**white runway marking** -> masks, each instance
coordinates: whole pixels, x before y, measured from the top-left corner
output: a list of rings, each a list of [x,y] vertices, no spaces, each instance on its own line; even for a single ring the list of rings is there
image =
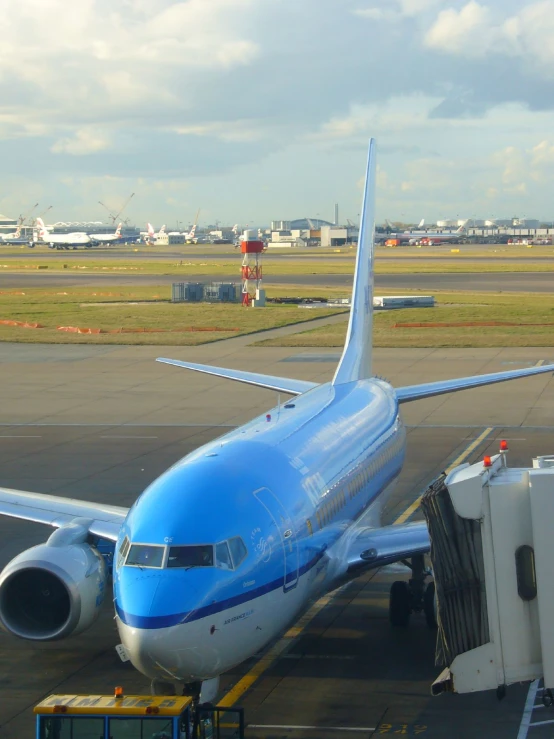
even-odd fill
[[[539,685],[539,680],[534,680],[530,685],[517,737],[517,739],[527,739],[529,728],[531,724],[531,719],[535,701]]]
[[[146,436],[126,435],[106,435],[99,438],[106,439],[157,439],[157,436]]]
[[[329,731],[360,732],[372,732],[376,730],[376,727],[348,727],[326,726],[314,726],[292,725],[268,725],[248,724],[246,728],[271,729],[294,730],[317,730],[322,732]]]
[[[21,439],[28,438],[42,438],[42,436],[40,435],[0,435],[0,438],[23,438]]]

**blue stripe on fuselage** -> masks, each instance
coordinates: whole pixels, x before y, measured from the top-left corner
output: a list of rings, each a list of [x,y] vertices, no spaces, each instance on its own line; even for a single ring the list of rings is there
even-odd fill
[[[284,578],[281,577],[249,591],[238,594],[192,611],[182,613],[157,616],[141,616],[128,613],[121,609],[115,600],[115,606],[117,613],[122,622],[131,627],[146,629],[159,629],[174,626],[185,622],[189,623],[255,599],[268,593],[283,587]],[[298,573],[299,577],[311,570],[323,557],[324,552],[320,552],[304,565],[300,567]]]

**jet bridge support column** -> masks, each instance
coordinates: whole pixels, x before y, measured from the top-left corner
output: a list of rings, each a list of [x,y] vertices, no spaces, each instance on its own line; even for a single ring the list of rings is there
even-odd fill
[[[551,566],[554,554],[554,458],[534,458],[532,468],[508,468],[506,459],[507,443],[501,441],[501,453],[472,466],[465,464],[451,471],[441,487],[425,495],[422,504],[431,537],[431,553],[436,587],[438,616],[437,663],[447,667],[432,686],[434,695],[447,690],[462,693],[496,689],[501,696],[509,684],[544,677],[546,689],[554,689],[554,577]]]

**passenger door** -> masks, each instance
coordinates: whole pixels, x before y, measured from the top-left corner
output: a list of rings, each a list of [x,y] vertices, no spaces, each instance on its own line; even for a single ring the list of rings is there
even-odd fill
[[[267,488],[262,488],[254,492],[254,495],[268,512],[273,520],[278,530],[283,548],[284,558],[284,576],[283,591],[287,592],[295,588],[298,582],[299,557],[298,556],[298,544],[292,520],[285,508],[281,502],[274,493]]]

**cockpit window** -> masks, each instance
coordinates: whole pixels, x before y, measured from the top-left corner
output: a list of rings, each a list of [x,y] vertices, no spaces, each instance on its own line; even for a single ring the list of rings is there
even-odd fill
[[[169,554],[167,564],[167,568],[203,567],[213,566],[214,562],[213,551],[213,545],[193,545],[191,546],[175,546],[169,548]]]
[[[117,563],[116,567],[118,568],[122,565],[129,550],[130,544],[129,540],[126,535],[120,547],[117,559]]]
[[[222,569],[226,569],[228,570],[233,569],[229,548],[227,542],[222,542],[217,544],[215,548],[216,554],[216,565]]]
[[[165,547],[161,546],[145,544],[133,544],[130,548],[125,564],[128,566],[132,566],[154,568],[161,568],[163,563]]]
[[[245,545],[241,537],[237,536],[232,538],[228,542],[234,565],[235,568],[238,568],[241,563],[247,555],[247,550]]]

